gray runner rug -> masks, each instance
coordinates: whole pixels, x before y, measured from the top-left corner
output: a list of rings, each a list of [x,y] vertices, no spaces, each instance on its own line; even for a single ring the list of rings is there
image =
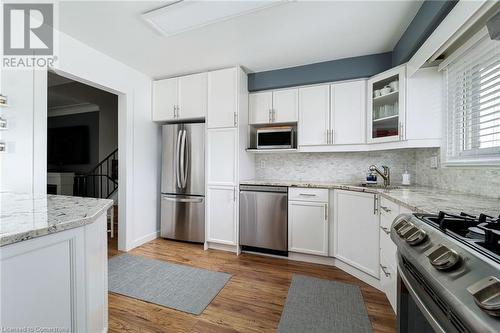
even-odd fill
[[[206,270],[137,256],[123,254],[110,258],[108,265],[109,280],[108,285],[109,291],[160,305],[196,315],[201,314],[229,280],[231,276],[230,274]]]
[[[327,280],[298,275],[294,274],[279,325],[278,332],[283,333],[295,332],[306,333],[314,332],[343,333],[372,333],[371,323],[368,316],[360,289],[356,286]]]

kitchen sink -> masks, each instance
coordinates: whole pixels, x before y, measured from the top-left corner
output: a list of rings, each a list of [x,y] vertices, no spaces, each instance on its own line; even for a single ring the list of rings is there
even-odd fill
[[[394,185],[385,186],[381,184],[371,184],[359,183],[361,184],[356,184],[353,186],[361,187],[377,189],[381,189],[392,190],[399,189],[402,187]]]

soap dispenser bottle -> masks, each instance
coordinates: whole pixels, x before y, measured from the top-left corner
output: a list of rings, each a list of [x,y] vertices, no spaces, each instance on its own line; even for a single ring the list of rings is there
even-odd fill
[[[405,186],[411,185],[411,176],[408,170],[408,166],[406,164],[405,167],[404,171],[402,175],[402,185],[407,185]]]

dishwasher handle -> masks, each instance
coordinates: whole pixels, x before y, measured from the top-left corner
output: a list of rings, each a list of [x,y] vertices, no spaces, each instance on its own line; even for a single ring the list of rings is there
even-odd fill
[[[240,185],[240,192],[270,192],[281,193],[285,193],[289,192],[287,187],[279,186],[256,185]]]

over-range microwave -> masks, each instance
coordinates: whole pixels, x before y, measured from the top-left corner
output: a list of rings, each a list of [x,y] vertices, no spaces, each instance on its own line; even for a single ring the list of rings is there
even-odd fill
[[[295,128],[292,126],[281,126],[277,127],[268,127],[260,128],[256,130],[256,143],[257,149],[288,149],[295,148]]]

